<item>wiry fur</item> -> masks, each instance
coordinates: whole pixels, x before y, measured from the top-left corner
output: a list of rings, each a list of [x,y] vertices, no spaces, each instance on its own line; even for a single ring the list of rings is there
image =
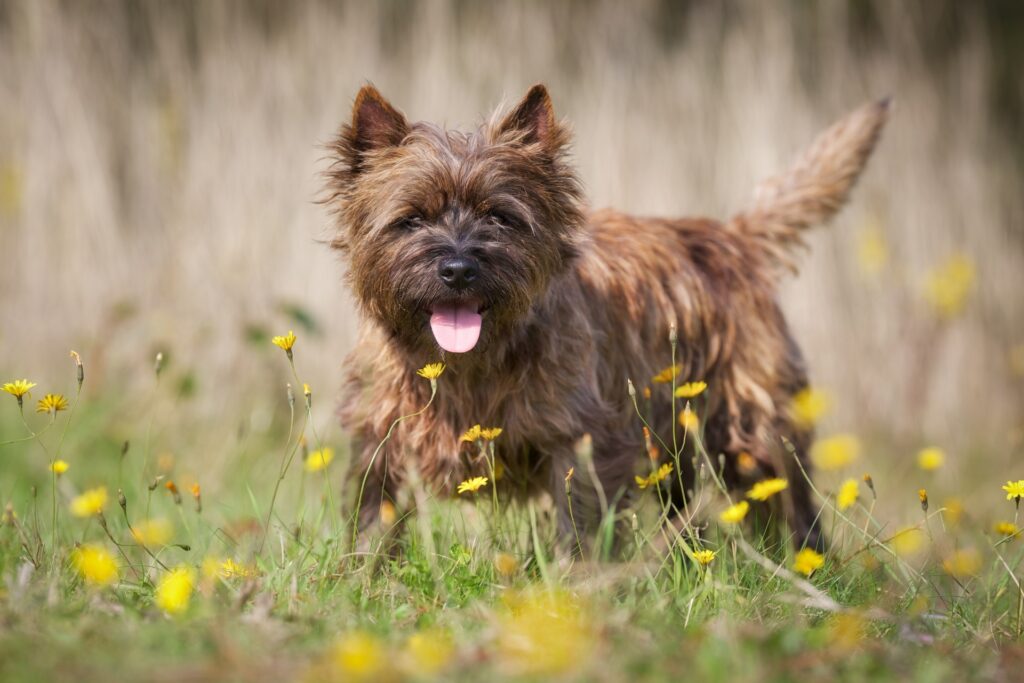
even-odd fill
[[[669,327],[678,326],[680,380],[703,379],[709,386],[702,418],[706,446],[711,455],[725,454],[727,482],[738,487],[765,476],[788,476],[791,486],[784,509],[798,543],[820,543],[808,487],[781,445],[786,439],[804,460],[813,435],[795,426],[787,413],[792,396],[807,384],[803,360],[778,306],[776,288],[780,268],[793,268],[792,251],[805,227],[827,220],[842,205],[877,139],[886,116],[886,104],[868,105],[827,131],[789,172],[766,184],[751,208],[724,224],[708,219],[637,218],[610,210],[585,211],[578,182],[566,158],[569,134],[554,116],[546,89],[536,85],[513,111],[468,134],[408,121],[368,85],[356,99],[352,123],[344,126],[334,146],[337,161],[329,177],[330,203],[338,215],[337,247],[342,251],[363,317],[358,344],[347,361],[340,418],[354,439],[356,477],[371,469],[362,512],[363,524],[372,522],[384,497],[395,497],[413,468],[436,493],[449,494],[466,477],[485,473],[485,466],[458,437],[474,423],[505,429],[495,446],[505,473],[499,486],[524,495],[549,491],[568,531],[563,476],[578,463],[573,444],[591,434],[596,475],[607,500],[627,490],[644,449],[640,425],[626,390],[627,377],[640,386],[670,362]],[[487,305],[480,342],[466,354],[444,354],[426,326],[431,304],[469,295]],[[481,263],[481,276],[466,295],[452,294],[436,276],[439,258],[469,253]],[[433,405],[422,416],[401,422],[371,467],[369,458],[395,419],[419,410],[429,399],[429,385],[414,371],[440,358],[448,364]],[[578,523],[588,527],[597,509],[597,491],[578,473],[572,497]],[[662,434],[671,434],[669,390],[656,386],[651,404],[653,426]],[[735,464],[741,452],[751,453],[757,466],[742,473]],[[686,478],[694,476],[684,456]]]

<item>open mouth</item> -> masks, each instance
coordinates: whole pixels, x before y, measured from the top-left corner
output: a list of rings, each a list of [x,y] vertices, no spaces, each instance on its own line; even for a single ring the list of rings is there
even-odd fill
[[[441,348],[452,353],[464,353],[473,349],[479,340],[482,323],[482,314],[485,308],[477,301],[468,300],[455,302],[447,302],[436,304],[431,311],[430,320],[430,327],[436,341]]]

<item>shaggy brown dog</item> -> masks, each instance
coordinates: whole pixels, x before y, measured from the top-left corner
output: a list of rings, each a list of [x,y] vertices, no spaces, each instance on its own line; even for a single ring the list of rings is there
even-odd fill
[[[571,532],[564,478],[576,466],[572,497],[576,525],[592,528],[602,502],[627,494],[646,448],[626,379],[641,387],[670,363],[670,329],[677,329],[679,381],[705,380],[709,388],[697,401],[704,446],[730,486],[740,487],[767,476],[786,476],[790,483],[783,509],[797,544],[820,545],[816,507],[792,453],[804,463],[813,434],[795,425],[788,412],[793,395],[807,385],[804,363],[777,302],[778,280],[795,267],[792,258],[806,228],[826,221],[841,207],[867,160],[887,117],[887,101],[864,106],[825,132],[789,171],[762,185],[751,207],[724,223],[709,219],[638,218],[610,210],[590,211],[583,205],[579,181],[566,157],[570,133],[556,120],[547,90],[537,84],[514,109],[467,134],[409,121],[370,86],[362,88],[333,148],[337,159],[329,174],[328,201],[337,214],[337,239],[363,317],[358,344],[347,360],[341,419],[354,439],[355,477],[367,477],[360,514],[363,526],[374,521],[384,500],[396,498],[413,471],[434,492],[449,495],[462,480],[489,472],[476,447],[459,439],[474,424],[504,428],[495,445],[502,489],[524,495],[546,490],[554,500],[563,530]],[[431,389],[415,370],[437,359],[447,364],[436,398],[425,413],[399,423],[376,458],[371,457],[396,419],[422,409]],[[641,401],[654,430],[670,440],[674,418],[668,389],[656,384],[651,401]],[[593,461],[581,469],[574,444],[589,433]],[[695,474],[689,451],[678,460],[688,490]]]

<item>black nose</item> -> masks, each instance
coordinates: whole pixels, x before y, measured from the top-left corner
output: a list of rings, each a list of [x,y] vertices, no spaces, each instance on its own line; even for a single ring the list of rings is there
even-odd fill
[[[439,277],[448,287],[458,290],[466,289],[478,277],[479,265],[475,259],[467,257],[454,257],[443,259],[439,265]]]

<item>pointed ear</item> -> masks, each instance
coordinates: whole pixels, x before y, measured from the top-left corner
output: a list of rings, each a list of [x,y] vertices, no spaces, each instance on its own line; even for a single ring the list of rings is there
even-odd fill
[[[353,107],[352,120],[348,133],[354,152],[362,153],[380,148],[399,145],[409,131],[409,126],[404,116],[397,110],[371,85],[366,85],[359,91]]]
[[[527,144],[538,143],[547,144],[551,140],[557,126],[550,97],[545,86],[541,84],[536,84],[528,92],[521,102],[506,116],[498,127],[500,136],[509,133],[521,135],[523,143]]]

